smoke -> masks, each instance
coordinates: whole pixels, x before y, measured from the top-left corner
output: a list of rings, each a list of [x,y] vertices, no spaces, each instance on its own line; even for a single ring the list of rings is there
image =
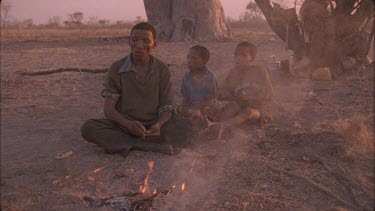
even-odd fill
[[[252,145],[250,142],[256,142],[257,138],[239,129],[227,129],[225,140],[206,141],[204,137],[194,140],[195,144],[194,148],[182,150],[171,165],[160,183],[164,189],[175,186],[167,195],[161,194],[153,200],[153,210],[192,210],[196,209],[203,210],[209,210],[216,207],[225,206],[226,199],[227,195],[223,189],[232,187],[223,187],[222,182],[228,180],[231,176],[227,174],[229,168],[233,167],[232,163],[248,159],[249,150]],[[184,186],[185,190],[182,190]]]

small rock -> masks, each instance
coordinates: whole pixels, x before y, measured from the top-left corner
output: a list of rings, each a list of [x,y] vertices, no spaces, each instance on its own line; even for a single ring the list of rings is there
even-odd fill
[[[232,207],[230,203],[229,202],[225,202],[224,206],[227,208],[231,208]]]
[[[313,70],[311,77],[314,80],[322,80],[329,81],[333,80],[332,74],[330,69],[326,67],[321,67],[323,68],[320,68]]]
[[[345,57],[342,62],[342,65],[345,70],[349,70],[355,67],[356,61],[354,58],[350,57]]]
[[[291,57],[289,61],[289,70],[292,75],[299,77],[306,78],[310,78],[311,72],[311,62],[309,58],[305,57],[298,61],[293,57]]]
[[[261,189],[265,189],[269,188],[269,185],[265,183],[261,184],[260,187]]]
[[[299,121],[294,121],[293,124],[294,127],[297,128],[301,129],[302,127],[301,123],[297,122]]]
[[[316,97],[317,95],[314,91],[310,91],[308,94],[308,97]]]

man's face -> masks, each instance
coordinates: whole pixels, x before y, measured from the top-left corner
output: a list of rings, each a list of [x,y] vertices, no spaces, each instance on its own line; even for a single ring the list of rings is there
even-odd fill
[[[134,59],[144,59],[148,57],[150,54],[152,48],[153,50],[156,46],[156,42],[151,31],[139,29],[135,29],[132,33],[129,42],[133,56]]]
[[[196,71],[203,70],[206,64],[206,61],[203,59],[201,57],[198,51],[193,49],[190,49],[187,56],[187,60],[188,68],[192,71]]]
[[[237,67],[240,68],[245,68],[251,66],[253,62],[253,59],[250,53],[248,48],[246,47],[237,47],[234,54],[235,58],[235,62]]]

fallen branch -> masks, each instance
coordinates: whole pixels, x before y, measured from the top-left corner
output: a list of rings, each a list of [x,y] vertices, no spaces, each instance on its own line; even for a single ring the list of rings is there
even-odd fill
[[[100,38],[98,41],[102,43],[117,42],[121,41],[122,40],[129,40],[130,38],[130,36],[121,36],[121,37],[105,38]]]
[[[17,74],[30,76],[47,75],[59,73],[66,72],[78,72],[82,73],[82,72],[95,74],[104,73],[108,72],[108,69],[89,69],[71,68],[61,68],[57,69],[44,71],[34,72],[20,72]]]
[[[108,69],[94,69],[68,68],[60,68],[56,69],[43,71],[33,72],[19,72],[17,73],[21,75],[32,76],[49,75],[58,73],[67,72],[75,72],[86,73],[97,74],[104,73],[108,72]],[[167,64],[168,67],[175,66],[177,65],[175,64]]]
[[[343,204],[348,207],[355,208],[357,207],[353,204],[342,199],[338,196],[326,188],[310,179],[302,175],[289,171],[288,171],[266,164],[268,168],[270,168],[272,171],[286,174],[286,175],[300,179],[308,183],[317,189],[331,196],[335,199]]]

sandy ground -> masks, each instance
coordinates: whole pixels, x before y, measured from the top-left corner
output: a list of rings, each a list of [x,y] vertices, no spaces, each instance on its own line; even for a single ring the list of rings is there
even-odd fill
[[[373,129],[374,109],[373,71],[367,68],[359,74],[341,76],[334,81],[314,81],[294,77],[284,72],[270,72],[275,92],[275,97],[272,107],[274,122],[264,128],[244,126],[225,140],[210,142],[203,140],[201,145],[182,151],[178,156],[169,156],[155,153],[133,152],[126,158],[116,155],[105,155],[101,149],[81,139],[79,128],[86,119],[103,117],[102,107],[103,99],[99,96],[106,74],[74,73],[61,73],[43,76],[23,76],[19,72],[35,72],[67,67],[96,69],[105,68],[130,52],[126,42],[112,43],[99,43],[93,40],[5,42],[1,44],[1,203],[2,210],[111,210],[109,206],[93,207],[83,198],[87,196],[97,199],[124,195],[124,193],[138,192],[149,170],[148,161],[154,161],[153,171],[149,175],[148,192],[165,190],[176,184],[176,187],[166,195],[159,194],[152,202],[153,210],[322,210],[330,208],[354,210],[372,210],[374,205],[374,162],[372,134],[360,127],[357,132],[371,137],[370,147],[362,147],[361,143],[349,145],[348,138],[341,135],[334,128],[334,123],[347,122],[355,116],[363,116],[366,120],[363,125]],[[194,43],[181,43],[169,44],[161,43],[153,54],[170,65],[174,86],[179,87],[183,75],[186,70],[186,52]],[[201,43],[209,48],[212,54],[209,66],[221,80],[233,65],[233,50],[238,41],[214,43]],[[251,36],[251,40],[259,46],[258,60],[268,60],[272,54],[282,59],[287,59],[291,52],[284,50],[284,44],[272,34]],[[54,159],[55,154],[73,151],[70,160],[71,170],[67,178],[60,173],[62,163]],[[180,190],[183,182],[187,190]]]

